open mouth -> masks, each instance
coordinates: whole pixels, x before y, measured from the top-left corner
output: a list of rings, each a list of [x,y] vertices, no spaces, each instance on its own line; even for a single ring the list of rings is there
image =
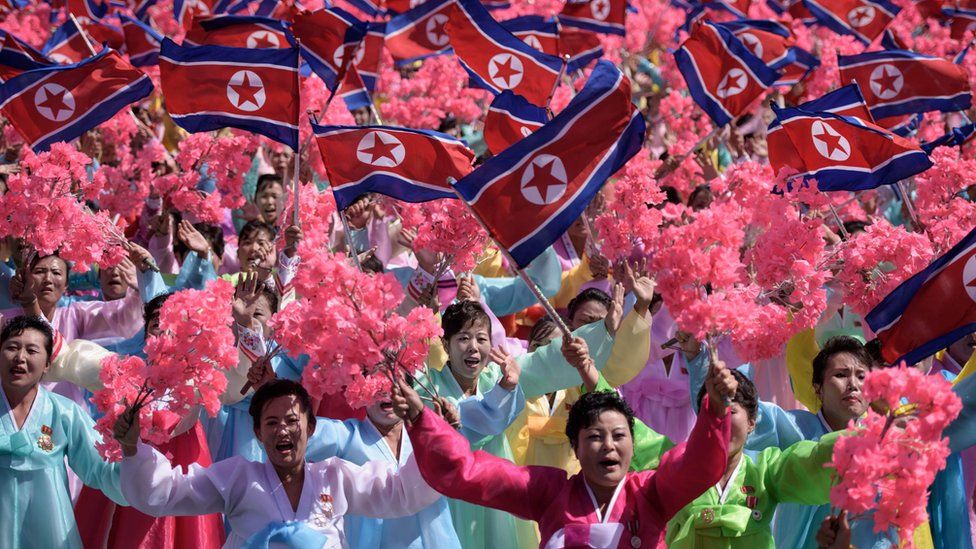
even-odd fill
[[[12,376],[20,376],[27,375],[28,372],[26,368],[22,366],[13,366],[9,369]]]
[[[288,454],[294,451],[294,443],[285,441],[277,443],[275,447],[277,451],[281,454]]]
[[[620,466],[620,461],[612,459],[605,459],[599,461],[600,466],[608,470],[617,470]]]
[[[381,402],[379,405],[380,409],[385,412],[392,412],[393,408],[392,402]]]
[[[481,362],[479,358],[475,357],[469,357],[464,359],[464,364],[470,368],[474,368],[478,366]]]

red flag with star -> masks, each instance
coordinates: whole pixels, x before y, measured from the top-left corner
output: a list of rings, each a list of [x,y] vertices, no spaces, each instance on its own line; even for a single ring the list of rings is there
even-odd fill
[[[299,89],[298,77],[298,49],[249,49],[214,46],[183,47],[165,38],[160,51],[160,77],[167,110],[174,122],[191,133],[233,127],[261,134],[298,150]]]
[[[429,0],[391,19],[385,25],[385,45],[396,62],[407,62],[443,53],[449,50],[450,46],[446,27],[454,0]]]
[[[885,360],[893,364],[903,360],[911,365],[935,353],[961,338],[976,331],[976,230],[973,230],[941,257],[934,260],[930,265],[901,284],[864,318],[882,343],[881,353]]]
[[[627,5],[626,0],[589,0],[587,1],[570,1],[566,3],[558,16],[559,22],[564,26],[584,29],[592,32],[619,35],[625,35],[625,21]]]
[[[344,210],[364,193],[375,192],[408,202],[422,202],[442,198],[454,198],[455,194],[447,182],[449,178],[458,179],[470,172],[474,154],[463,142],[445,134],[431,131],[385,126],[321,126],[312,124],[315,135],[338,207]]]
[[[210,17],[194,19],[191,29],[186,34],[183,44],[188,46],[209,45],[254,49],[275,48],[289,48],[293,45],[288,32],[280,21],[268,18],[247,16],[218,15]]]
[[[472,85],[489,90],[496,94],[508,89],[537,105],[545,105],[554,89],[563,66],[563,61],[557,57],[545,54],[533,48],[514,35],[493,19],[481,3],[476,0],[456,0],[456,8],[452,11],[447,28],[451,44],[461,63],[470,76]]]
[[[971,105],[972,97],[967,71],[962,67],[950,61],[905,50],[886,50],[850,56],[838,56],[838,67],[842,84],[858,82],[873,117],[877,120],[901,115],[927,112],[937,110],[945,112],[968,109]]]

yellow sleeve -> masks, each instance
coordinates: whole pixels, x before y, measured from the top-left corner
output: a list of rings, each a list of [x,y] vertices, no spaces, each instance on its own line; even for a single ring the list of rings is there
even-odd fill
[[[578,265],[562,273],[561,284],[559,291],[551,300],[554,306],[558,309],[567,307],[570,301],[578,295],[583,284],[593,279],[590,269],[588,258],[585,253]]]
[[[77,339],[63,345],[60,352],[56,355],[43,379],[46,382],[67,381],[93,392],[103,388],[100,377],[101,365],[101,360],[114,354],[98,345],[86,340]]]
[[[601,373],[608,383],[614,387],[618,387],[632,380],[643,368],[646,364],[650,353],[650,335],[651,325],[649,319],[631,310],[623,320],[615,336],[608,361]]]
[[[433,370],[440,371],[448,361],[448,354],[444,346],[440,337],[435,337],[430,340],[427,361],[427,367]],[[441,325],[441,313],[435,314],[435,321]]]
[[[488,278],[494,278],[510,276],[512,275],[506,271],[503,266],[502,254],[498,250],[491,246],[485,255],[484,259],[478,263],[472,273]]]
[[[954,385],[970,375],[976,370],[976,350],[974,352],[966,363],[958,376],[953,380],[952,384]]]
[[[807,329],[796,334],[788,341],[786,349],[786,363],[795,397],[812,412],[816,412],[820,409],[821,403],[813,388],[812,381],[812,361],[819,351],[814,329]]]

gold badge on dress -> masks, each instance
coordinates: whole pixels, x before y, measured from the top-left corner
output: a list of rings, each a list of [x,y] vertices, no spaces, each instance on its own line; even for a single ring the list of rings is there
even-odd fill
[[[701,520],[707,525],[712,523],[715,518],[715,514],[714,510],[710,508],[707,508],[701,511]]]
[[[53,451],[54,445],[51,436],[54,433],[50,426],[43,425],[41,429],[41,435],[38,439],[37,443],[39,448],[44,451],[49,452]]]

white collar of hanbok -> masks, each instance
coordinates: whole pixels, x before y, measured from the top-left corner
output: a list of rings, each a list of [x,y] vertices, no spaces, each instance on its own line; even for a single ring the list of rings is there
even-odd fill
[[[462,398],[465,398],[465,393],[455,378],[449,361],[444,365],[448,370],[445,376],[447,379],[446,383],[453,385],[453,387]],[[480,394],[479,384],[480,386],[480,376],[484,373],[484,369],[475,381],[475,392],[472,396]]]
[[[746,458],[741,452],[739,458],[735,466],[724,487],[721,484],[721,479],[715,486],[715,487],[719,495],[719,503],[724,503],[731,491],[731,487],[735,484],[735,480],[738,475],[743,464]]]
[[[401,436],[400,447],[400,456],[398,461],[387,441],[379,431],[368,416],[362,423],[366,425],[362,428],[369,430],[372,436],[374,436],[378,439],[376,443],[383,453],[386,458],[391,462],[401,466],[405,465],[407,459],[412,452],[412,448],[409,437],[404,426]]]
[[[584,477],[583,482],[590,500],[593,505],[598,519],[602,523],[606,523],[614,508],[617,499],[626,481],[626,479],[622,481],[618,484],[612,497],[606,508],[606,516],[601,513],[600,506]]]
[[[22,426],[18,428],[14,419],[11,406],[4,391],[0,388],[0,396],[4,407],[0,412],[0,417],[3,423],[3,430],[11,433],[15,433],[23,429],[29,428],[42,410],[47,397],[45,388],[38,387],[36,396],[26,417]]]
[[[309,515],[311,511],[313,492],[315,490],[309,469],[309,463],[305,462],[305,477],[297,511],[293,510],[291,503],[278,475],[271,461],[265,461],[264,468],[267,482],[271,489],[271,495],[283,521],[293,521]]]
[[[820,421],[821,425],[824,429],[825,434],[833,432],[833,429],[831,428],[824,415],[823,416],[822,405],[821,408],[816,415]]]

